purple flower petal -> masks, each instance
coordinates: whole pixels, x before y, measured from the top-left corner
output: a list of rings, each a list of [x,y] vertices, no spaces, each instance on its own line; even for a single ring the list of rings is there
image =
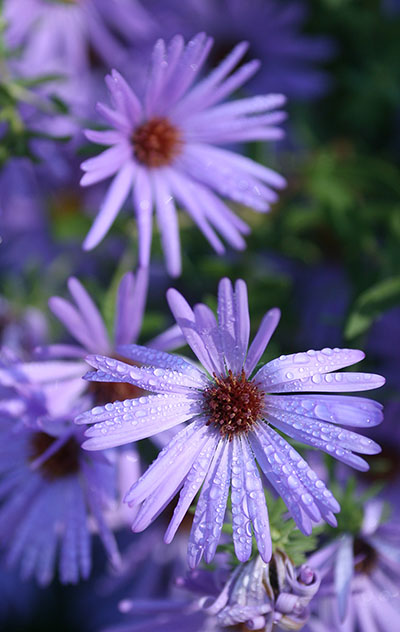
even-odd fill
[[[88,330],[90,331],[93,342],[91,348],[97,351],[106,353],[109,349],[110,345],[107,332],[101,315],[92,299],[80,282],[75,277],[70,277],[68,281],[68,288],[73,298],[82,317],[86,322]]]
[[[85,435],[90,438],[81,447],[90,450],[104,449],[126,444],[141,439],[146,438],[170,428],[190,419],[201,410],[197,403],[180,396],[173,396],[169,394],[158,394],[131,400],[119,401],[100,407],[96,407],[87,413],[76,418],[77,423],[96,423],[85,431]]]
[[[188,563],[190,568],[195,568],[199,563],[203,555],[206,562],[210,563],[215,554],[224,520],[229,489],[232,455],[232,444],[225,440],[220,440],[216,449],[213,460],[208,472],[197,504],[188,546]]]
[[[310,377],[279,383],[274,385],[268,384],[267,388],[269,393],[300,392],[306,391],[327,392],[353,392],[376,389],[382,386],[385,382],[385,378],[379,375],[367,373],[349,372],[342,372],[340,373],[333,373],[321,374],[317,373]]]
[[[118,291],[115,321],[115,345],[128,344],[137,339],[140,329],[143,317],[147,295],[149,269],[139,268],[136,273],[136,279],[131,272],[126,273],[121,280]]]
[[[108,231],[114,220],[124,203],[132,186],[135,168],[132,162],[127,162],[118,172],[111,184],[97,216],[88,234],[85,239],[83,246],[84,250],[90,250],[98,245]]]
[[[134,206],[136,213],[138,227],[139,241],[139,251],[138,253],[139,265],[146,268],[149,266],[152,235],[152,222],[153,196],[151,188],[149,175],[144,168],[137,166],[136,177],[134,184],[133,195]]]
[[[208,470],[215,451],[216,446],[220,439],[217,433],[210,436],[193,464],[191,469],[187,475],[182,489],[180,495],[179,500],[174,510],[174,513],[164,537],[166,544],[171,542],[178,528],[203,482]]]
[[[156,212],[161,235],[162,244],[166,259],[168,272],[172,276],[179,276],[181,273],[181,253],[177,213],[173,198],[170,191],[166,180],[155,171],[152,175],[152,181],[154,186],[155,192]]]
[[[189,362],[183,358],[154,348],[133,344],[128,345],[122,345],[117,348],[117,352],[125,357],[141,364],[146,365],[180,371],[189,376],[193,374],[193,378],[204,386],[208,383],[204,373],[198,369],[195,365]]]
[[[249,349],[244,366],[244,369],[247,375],[250,375],[256,366],[271,338],[279,322],[281,314],[279,308],[273,308],[266,313],[262,320],[261,324],[253,341]]]

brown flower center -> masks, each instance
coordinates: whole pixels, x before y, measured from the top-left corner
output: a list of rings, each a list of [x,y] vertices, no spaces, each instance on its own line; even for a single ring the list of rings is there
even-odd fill
[[[214,374],[215,382],[204,392],[205,410],[208,417],[207,425],[213,424],[219,429],[222,436],[226,436],[231,440],[237,434],[248,433],[251,428],[262,416],[264,392],[253,382],[248,382],[243,370],[239,376],[234,375],[230,369],[226,377],[219,377]]]
[[[135,156],[137,160],[148,167],[161,167],[171,164],[172,160],[181,152],[181,137],[178,129],[174,126],[164,117],[154,117],[137,128],[132,136],[132,140]]]
[[[80,446],[74,437],[72,437],[62,445],[58,451],[43,462],[38,469],[43,476],[49,480],[53,480],[65,477],[76,473],[79,469],[79,460]],[[30,462],[34,461],[42,455],[58,439],[43,432],[38,432],[33,434],[30,445]]]
[[[354,558],[360,558],[355,565],[355,570],[360,573],[368,574],[372,571],[376,564],[377,560],[377,554],[374,548],[367,542],[361,538],[355,538],[353,548]]]

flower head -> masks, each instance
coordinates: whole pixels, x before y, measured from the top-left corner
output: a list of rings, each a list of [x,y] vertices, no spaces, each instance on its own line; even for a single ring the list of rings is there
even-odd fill
[[[344,533],[341,537],[315,553],[310,559],[310,563],[319,569],[323,578],[318,600],[314,604],[313,613],[307,628],[308,632],[325,632],[329,631],[364,632],[371,630],[382,632],[398,628],[400,624],[400,603],[399,596],[400,574],[400,532],[397,523],[393,521],[382,524],[383,502],[375,500],[366,503],[362,526],[358,533]]]
[[[312,523],[324,520],[336,526],[334,514],[341,509],[332,494],[305,461],[273,427],[295,439],[315,447],[360,470],[368,469],[367,463],[352,451],[368,454],[379,453],[379,446],[372,441],[340,426],[374,426],[382,420],[382,407],[372,400],[325,393],[368,390],[382,385],[385,379],[373,374],[335,372],[364,358],[362,351],[347,349],[325,349],[279,357],[254,372],[258,362],[279,320],[279,309],[271,309],[264,317],[258,332],[248,350],[250,327],[246,284],[239,279],[233,289],[229,279],[222,279],[219,286],[218,321],[207,305],[199,304],[192,309],[175,289],[168,290],[169,304],[187,342],[204,368],[200,368],[181,358],[135,345],[127,346],[123,355],[144,366],[134,367],[118,360],[101,356],[89,356],[88,361],[97,370],[87,375],[89,380],[131,383],[153,393],[147,396],[94,408],[77,419],[81,423],[96,423],[85,432],[89,438],[84,447],[93,450],[120,445],[148,437],[186,421],[191,420],[163,450],[156,460],[127,494],[126,500],[135,505],[142,503],[132,528],[139,532],[149,525],[181,488],[180,497],[166,534],[166,542],[170,541],[197,493],[201,490],[189,539],[188,560],[191,567],[196,566],[204,554],[207,563],[213,558],[220,537],[230,486],[232,509],[233,535],[236,554],[241,561],[246,561],[252,552],[252,527],[262,559],[268,563],[271,553],[268,514],[260,475],[256,464],[283,499],[299,528],[306,534],[311,533]]]
[[[201,32],[185,46],[182,36],[175,36],[167,46],[162,39],[156,43],[146,92],[142,103],[116,70],[106,80],[114,108],[99,103],[99,111],[114,130],[85,132],[89,140],[110,147],[101,154],[82,163],[85,173],[80,184],[86,186],[114,176],[100,211],[84,243],[86,250],[95,247],[105,235],[132,189],[139,234],[139,263],[147,266],[150,258],[152,212],[155,206],[169,272],[173,275],[180,274],[180,246],[175,201],[184,207],[217,252],[222,253],[225,248],[213,229],[218,230],[233,247],[244,248],[245,244],[242,235],[248,232],[248,226],[234,214],[216,193],[261,212],[266,211],[278,197],[273,189],[284,187],[284,178],[271,170],[231,151],[215,146],[252,140],[272,140],[282,137],[282,132],[277,126],[284,118],[284,113],[276,110],[285,100],[282,95],[273,94],[234,101],[227,104],[218,104],[243,84],[258,68],[258,61],[250,62],[230,74],[246,52],[247,43],[240,43],[211,74],[193,87],[194,82],[212,46],[212,40]]]
[[[221,566],[214,571],[193,571],[185,577],[179,577],[176,584],[188,593],[186,599],[177,594],[168,599],[154,601],[124,600],[120,605],[121,612],[144,615],[144,620],[136,622],[135,631],[140,632],[163,625],[162,630],[177,630],[199,632],[216,632],[224,630],[300,630],[308,619],[310,602],[318,590],[320,582],[319,576],[308,565],[296,569],[285,553],[277,550],[268,565],[259,556],[229,572]],[[129,629],[125,622],[124,626],[107,627],[107,632],[116,632]]]
[[[91,531],[97,531],[109,556],[115,564],[120,560],[115,540],[106,520],[106,513],[118,504],[117,461],[112,452],[90,456],[81,447],[83,435],[73,422],[74,417],[88,405],[88,400],[75,400],[73,407],[63,397],[62,388],[53,391],[53,398],[60,398],[66,405],[56,414],[52,413],[48,395],[27,380],[17,367],[2,365],[0,379],[9,392],[2,391],[0,437],[0,468],[1,480],[0,539],[7,552],[7,561],[12,566],[19,566],[22,578],[35,577],[40,584],[46,585],[52,580],[57,566],[61,583],[77,583],[81,577],[87,579],[91,569]]]

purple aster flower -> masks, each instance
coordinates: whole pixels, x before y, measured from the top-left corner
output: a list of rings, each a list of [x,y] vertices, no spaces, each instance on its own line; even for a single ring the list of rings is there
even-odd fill
[[[306,99],[318,97],[326,91],[329,84],[329,76],[315,65],[332,57],[334,50],[333,42],[328,37],[314,36],[304,33],[309,3],[303,0],[253,0],[247,3],[240,0],[187,0],[184,4],[178,0],[150,0],[154,13],[164,19],[177,23],[180,18],[180,27],[190,37],[196,30],[204,30],[216,39],[215,58],[220,58],[238,42],[245,40],[249,42],[251,55],[263,61],[261,70],[249,85],[250,90],[273,92],[282,92],[291,98]]]
[[[55,408],[50,405],[48,393],[43,393],[26,380],[15,365],[8,366],[2,363],[0,374],[2,389],[0,436],[0,474],[1,480],[0,539],[7,552],[8,565],[19,566],[22,578],[35,577],[40,584],[46,585],[52,580],[56,566],[62,583],[76,583],[80,577],[87,578],[91,569],[90,532],[97,531],[112,562],[119,563],[119,555],[114,538],[105,518],[105,512],[118,504],[117,469],[113,452],[95,455],[94,458],[81,448],[82,434],[73,422],[74,417],[87,406],[89,400],[75,400],[72,407],[61,386],[51,396],[60,400]],[[52,412],[57,407],[58,413]]]
[[[227,628],[236,630],[241,623],[246,630],[298,630],[302,628],[309,615],[308,605],[318,590],[320,581],[318,576],[308,565],[296,569],[285,553],[276,551],[268,565],[258,556],[228,574],[220,567],[215,572],[203,571],[193,571],[185,578],[179,578],[177,584],[191,593],[185,600],[176,596],[168,601],[123,600],[120,605],[121,610],[135,616],[135,622],[109,628],[106,632],[143,632],[156,628],[171,631],[216,632]],[[143,622],[137,622],[138,615],[148,615]]]
[[[153,28],[153,21],[137,0],[50,0],[5,0],[5,17],[7,25],[6,37],[10,47],[23,47],[23,57],[29,63],[31,75],[57,70],[67,74],[76,76],[87,71],[90,67],[90,55],[96,54],[106,65],[117,62],[124,55],[124,44],[131,43],[141,37],[148,36]]]
[[[135,277],[132,272],[125,273],[119,284],[116,298],[113,340],[110,339],[103,319],[93,300],[80,282],[72,276],[68,282],[68,288],[73,299],[73,303],[61,297],[50,297],[49,306],[54,315],[58,318],[78,344],[53,344],[37,348],[38,361],[24,363],[21,369],[31,380],[50,385],[55,381],[64,383],[64,387],[71,389],[78,394],[86,390],[93,396],[95,403],[103,403],[133,397],[140,394],[140,390],[130,385],[106,384],[91,388],[81,379],[85,373],[87,368],[83,360],[87,353],[100,353],[123,359],[123,347],[136,340],[140,331],[147,294],[148,278],[148,269],[138,269]],[[185,342],[178,326],[174,326],[148,343],[152,348],[171,349]]]
[[[218,305],[218,322],[207,305],[197,304],[193,310],[176,290],[170,289],[167,294],[170,307],[188,343],[204,368],[198,367],[182,358],[135,345],[125,346],[124,355],[144,366],[135,367],[115,359],[97,355],[88,357],[88,362],[98,370],[87,375],[91,381],[124,382],[135,385],[152,393],[137,399],[106,404],[78,417],[78,423],[96,423],[85,432],[90,439],[83,445],[90,450],[104,449],[148,437],[186,421],[190,421],[163,450],[152,465],[127,493],[125,500],[133,505],[141,505],[133,525],[134,532],[145,529],[181,489],[179,500],[164,539],[169,543],[197,493],[201,490],[189,539],[188,560],[190,567],[196,567],[203,555],[208,563],[213,558],[220,537],[230,486],[232,509],[233,537],[236,554],[241,561],[246,561],[252,552],[252,528],[262,559],[268,563],[271,555],[271,543],[267,510],[262,483],[257,465],[285,502],[298,527],[306,534],[311,534],[312,523],[324,520],[336,526],[334,514],[341,509],[332,494],[307,463],[280,434],[282,432],[297,440],[324,451],[356,469],[367,470],[369,465],[352,451],[375,455],[380,449],[376,443],[346,428],[377,425],[382,419],[382,406],[375,401],[358,397],[347,397],[328,393],[369,390],[381,386],[385,379],[374,374],[335,372],[364,358],[362,351],[334,348],[282,356],[255,370],[279,320],[280,312],[276,308],[267,312],[252,343],[248,349],[250,327],[246,284],[240,279],[233,289],[229,279],[222,279],[219,286]]]
[[[185,46],[183,38],[176,35],[168,45],[161,38],[155,45],[147,89],[142,103],[116,70],[106,79],[114,108],[99,103],[99,111],[114,129],[103,131],[86,131],[87,139],[109,147],[103,153],[82,163],[85,173],[80,184],[87,186],[114,176],[99,213],[84,243],[85,250],[95,247],[107,232],[131,191],[138,224],[139,238],[139,263],[147,267],[150,256],[153,206],[155,208],[168,268],[171,275],[179,275],[181,268],[178,224],[175,201],[184,207],[217,252],[223,253],[225,248],[213,229],[218,230],[231,246],[241,249],[246,247],[242,235],[248,233],[248,226],[231,211],[218,194],[263,213],[278,198],[274,188],[282,188],[286,183],[281,176],[264,166],[217,145],[254,140],[275,140],[283,135],[278,125],[284,118],[284,112],[277,110],[285,101],[283,95],[271,94],[219,104],[256,72],[260,62],[249,62],[232,73],[247,49],[247,43],[240,43],[212,73],[194,86],[194,82],[212,46],[212,39],[201,32]]]
[[[391,522],[381,525],[383,504],[377,500],[366,504],[364,519],[360,532],[356,534],[345,533],[338,539],[313,555],[309,562],[321,570],[323,577],[318,598],[315,602],[314,616],[310,618],[307,628],[308,632],[327,632],[331,630],[335,632],[388,632],[400,627],[400,531],[397,523]]]

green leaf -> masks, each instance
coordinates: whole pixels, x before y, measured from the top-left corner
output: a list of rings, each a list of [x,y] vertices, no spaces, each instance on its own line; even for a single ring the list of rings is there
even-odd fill
[[[348,319],[345,329],[345,338],[351,339],[365,332],[372,324],[374,320],[387,310],[400,303],[400,276],[396,276],[382,281],[371,287],[360,295],[356,301],[354,309]]]

